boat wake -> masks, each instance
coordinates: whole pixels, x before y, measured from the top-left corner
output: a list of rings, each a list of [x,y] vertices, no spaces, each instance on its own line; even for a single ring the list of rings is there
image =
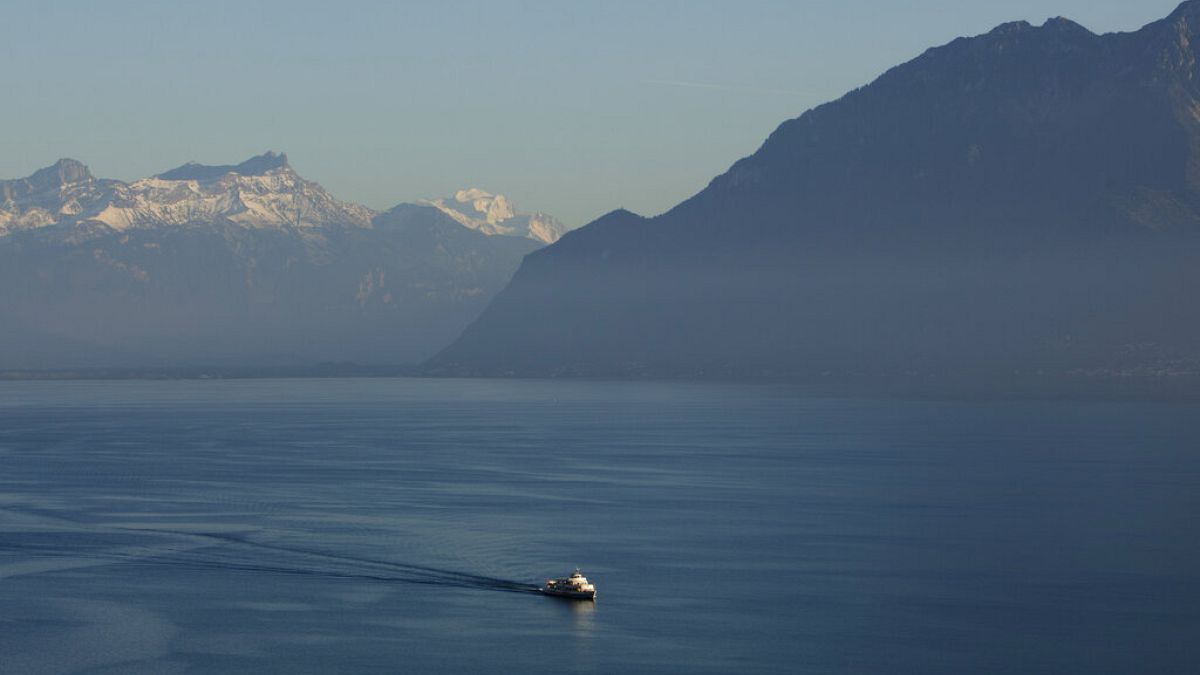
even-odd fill
[[[221,545],[191,550],[165,557],[161,562],[205,569],[225,569],[280,574],[318,576],[469,588],[484,590],[527,593],[539,591],[539,587],[518,581],[430,566],[265,543],[230,534],[205,534],[181,532],[169,532],[173,535],[211,540]],[[239,550],[271,553],[272,561],[268,563],[258,562],[233,552]]]
[[[56,527],[4,531],[0,539],[0,564],[0,577],[42,573],[113,564],[184,567],[199,570],[222,570],[285,575],[368,580],[381,582],[445,586],[502,592],[537,593],[540,587],[520,581],[432,566],[263,542],[235,533],[174,530],[146,527],[95,526],[59,519]]]

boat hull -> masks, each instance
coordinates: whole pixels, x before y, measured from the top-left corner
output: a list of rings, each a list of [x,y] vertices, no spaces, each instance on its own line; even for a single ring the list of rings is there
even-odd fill
[[[596,591],[585,591],[565,590],[542,588],[541,592],[545,595],[575,600],[595,601]]]

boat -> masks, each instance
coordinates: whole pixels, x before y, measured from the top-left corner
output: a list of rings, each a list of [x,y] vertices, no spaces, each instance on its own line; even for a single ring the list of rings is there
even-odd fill
[[[580,600],[595,600],[596,594],[595,586],[577,569],[568,577],[547,580],[541,592],[548,595]]]

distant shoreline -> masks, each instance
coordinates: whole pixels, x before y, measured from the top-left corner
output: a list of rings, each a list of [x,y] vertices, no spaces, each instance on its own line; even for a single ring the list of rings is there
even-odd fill
[[[416,375],[415,366],[365,366],[354,364],[318,364],[313,366],[213,367],[192,366],[184,367],[129,367],[0,369],[0,381],[130,380],[174,380],[241,379],[315,378],[338,377],[394,377]]]
[[[993,376],[916,376],[872,377],[859,375],[790,377],[786,376],[761,376],[753,377],[650,374],[608,376],[596,374],[508,374],[432,373],[418,366],[378,366],[338,363],[307,366],[245,367],[184,367],[20,369],[0,370],[0,382],[33,381],[127,381],[292,379],[379,378],[514,380],[554,380],[570,382],[605,382],[755,385],[807,388],[814,396],[957,400],[1006,399],[1025,400],[1044,399],[1180,401],[1200,401],[1200,373],[1163,376],[1116,374],[1049,374]]]

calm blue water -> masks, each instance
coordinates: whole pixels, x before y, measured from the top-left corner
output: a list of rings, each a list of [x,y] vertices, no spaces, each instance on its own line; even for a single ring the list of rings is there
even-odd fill
[[[0,383],[0,671],[7,673],[323,673],[327,672],[722,673],[1196,672],[1200,654],[1200,407],[1194,404],[904,401],[822,398],[797,389],[727,385],[371,379],[367,380]],[[540,597],[528,587],[578,566],[599,585],[595,605]]]

